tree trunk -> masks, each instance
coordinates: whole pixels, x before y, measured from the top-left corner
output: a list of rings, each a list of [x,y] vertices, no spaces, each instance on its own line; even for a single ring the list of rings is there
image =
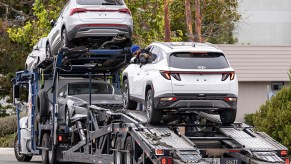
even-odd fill
[[[194,1],[195,11],[195,38],[197,42],[201,42],[203,41],[201,33],[202,24],[201,23],[201,15],[200,4],[200,0],[196,0]]]
[[[170,24],[169,9],[169,4],[168,0],[164,0],[164,15],[165,31],[165,42],[170,42],[171,40],[171,35]]]
[[[191,7],[190,0],[185,0],[185,8],[186,24],[186,29],[187,33],[188,41],[194,42],[194,38],[192,24],[192,18]]]

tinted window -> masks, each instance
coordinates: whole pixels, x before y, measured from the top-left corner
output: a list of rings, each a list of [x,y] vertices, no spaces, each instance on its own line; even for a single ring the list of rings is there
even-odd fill
[[[90,83],[72,83],[70,84],[69,85],[69,95],[89,94],[90,93],[89,84]],[[113,92],[113,88],[110,84],[102,83],[92,83],[92,87],[91,92],[93,94],[112,94]]]
[[[161,51],[161,49],[157,47],[153,47],[153,49],[151,51],[152,53],[157,55],[157,58],[151,63],[155,63],[153,64],[157,63],[163,59],[162,49]]]
[[[178,53],[174,53],[170,55],[170,66],[172,67],[186,69],[219,69],[228,68],[229,66],[225,57],[222,53],[194,53],[184,52],[180,52]]]
[[[77,4],[82,5],[124,5],[124,1],[122,0],[77,0]]]

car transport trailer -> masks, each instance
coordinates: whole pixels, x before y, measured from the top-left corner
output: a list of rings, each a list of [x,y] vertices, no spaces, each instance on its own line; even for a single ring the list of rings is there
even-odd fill
[[[247,163],[289,163],[288,149],[263,132],[256,132],[252,127],[242,123],[235,123],[230,126],[223,126],[218,115],[209,114],[201,112],[179,112],[175,111],[164,117],[160,125],[147,125],[146,113],[142,111],[119,109],[108,109],[95,106],[88,102],[88,106],[84,107],[76,106],[76,108],[87,108],[87,115],[76,114],[71,120],[71,126],[59,124],[58,119],[58,104],[56,100],[58,91],[58,82],[60,77],[87,77],[90,82],[92,78],[110,79],[120,88],[119,77],[120,70],[127,65],[130,60],[130,54],[125,50],[99,50],[77,49],[70,50],[63,48],[54,59],[48,59],[39,64],[39,69],[32,71],[18,71],[14,79],[14,98],[17,110],[18,130],[15,146],[16,157],[20,161],[29,161],[32,155],[42,155],[43,163],[73,162],[88,163],[105,163],[128,164],[141,163],[145,164],[152,163],[168,164],[177,163],[218,163],[232,164]],[[23,125],[24,120],[20,116],[21,104],[19,100],[20,96],[19,86],[29,84],[31,104],[30,116],[26,117],[28,128]],[[50,89],[43,91],[40,83],[49,79],[53,82]],[[52,97],[50,101],[47,97],[47,92],[52,92]],[[49,103],[52,105],[40,105]]]

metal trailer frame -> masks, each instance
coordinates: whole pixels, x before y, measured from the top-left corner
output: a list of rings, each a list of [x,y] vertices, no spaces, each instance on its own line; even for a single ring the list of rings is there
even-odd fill
[[[90,79],[94,76],[98,76],[100,70],[110,74],[115,73],[127,64],[128,59],[125,53],[124,62],[115,68],[98,69],[98,63],[93,66],[86,66],[74,65],[76,61],[82,62],[84,61],[88,62],[95,61],[103,57],[97,56],[106,53],[111,56],[116,51],[120,54],[120,50],[114,51],[97,50],[83,51],[84,50],[73,51],[66,49],[62,49],[55,59],[45,61],[38,66],[44,70],[44,73],[52,75],[54,83],[52,87],[53,97],[53,105],[52,120],[48,123],[43,125],[39,123],[39,129],[37,133],[41,142],[41,135],[43,131],[50,131],[52,142],[52,147],[42,147],[37,142],[35,148],[32,154],[41,154],[41,150],[50,150],[57,154],[57,159],[62,162],[103,163],[123,163],[132,156],[130,163],[155,163],[170,164],[175,163],[179,164],[186,163],[253,163],[257,164],[266,163],[284,163],[289,160],[287,157],[288,149],[264,133],[255,132],[252,127],[242,123],[236,123],[230,126],[222,126],[219,116],[201,112],[185,113],[174,113],[171,121],[155,126],[147,125],[144,111],[132,111],[124,109],[114,110],[105,109],[92,105],[88,106],[88,114],[76,116],[72,120],[74,126],[68,127],[58,125],[57,118],[58,108],[56,100],[59,76],[86,76]],[[178,127],[185,127],[185,135],[181,135]],[[16,75],[15,83],[22,83]],[[117,81],[119,76],[118,74],[114,74]],[[33,84],[38,86],[36,79]],[[74,72],[74,68],[80,69]],[[96,57],[91,54],[97,53]],[[114,55],[107,59],[112,59]],[[69,72],[67,67],[71,67]],[[116,86],[121,86],[118,82]],[[91,55],[87,55],[89,51]]]

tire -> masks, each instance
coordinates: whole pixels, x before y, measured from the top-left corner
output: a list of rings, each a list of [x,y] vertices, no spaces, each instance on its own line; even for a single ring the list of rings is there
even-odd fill
[[[136,110],[137,106],[137,102],[136,102],[132,100],[130,100],[130,93],[128,80],[126,79],[123,84],[124,84],[123,99],[123,105],[125,109]]]
[[[48,58],[52,57],[51,49],[49,44],[47,42],[46,49],[46,58]]]
[[[122,164],[123,159],[123,155],[122,152],[120,152],[114,151],[114,164]],[[122,140],[117,139],[117,140],[116,144],[115,149],[120,149],[122,144],[121,141]]]
[[[152,89],[148,90],[146,95],[145,102],[145,108],[147,115],[149,125],[150,124],[156,124],[160,123],[161,119],[162,119],[163,113],[161,110],[155,108],[154,105],[154,95]]]
[[[223,125],[229,125],[233,124],[236,118],[237,109],[226,109],[220,112],[220,118]]]
[[[58,162],[56,156],[57,158],[56,149],[52,147],[52,143],[50,139],[50,135],[49,133],[45,133],[43,136],[42,141],[42,147],[49,148],[52,150],[43,150],[42,155],[42,164],[57,164]]]
[[[27,162],[31,161],[31,160],[33,156],[22,154],[20,154],[21,146],[18,142],[18,136],[16,135],[14,142],[14,151],[16,159],[20,162]]]
[[[37,100],[37,109],[40,119],[39,119],[41,123],[45,123],[45,122],[49,116],[49,100],[48,95],[46,91],[41,91],[38,93]]]
[[[73,47],[72,43],[68,40],[66,29],[64,28],[62,31],[61,40],[61,44],[62,42],[61,47],[62,48],[67,47],[68,48],[72,48]]]
[[[49,133],[45,133],[42,138],[42,147],[49,148],[50,144],[49,141]],[[42,150],[42,164],[49,164],[49,153],[48,155],[49,151],[47,150]]]
[[[125,143],[125,150],[129,152],[124,153],[123,160],[124,161],[123,164],[133,164],[133,159],[134,161],[133,157],[134,157],[133,151],[134,153],[133,146],[132,137],[130,136],[128,136]]]

